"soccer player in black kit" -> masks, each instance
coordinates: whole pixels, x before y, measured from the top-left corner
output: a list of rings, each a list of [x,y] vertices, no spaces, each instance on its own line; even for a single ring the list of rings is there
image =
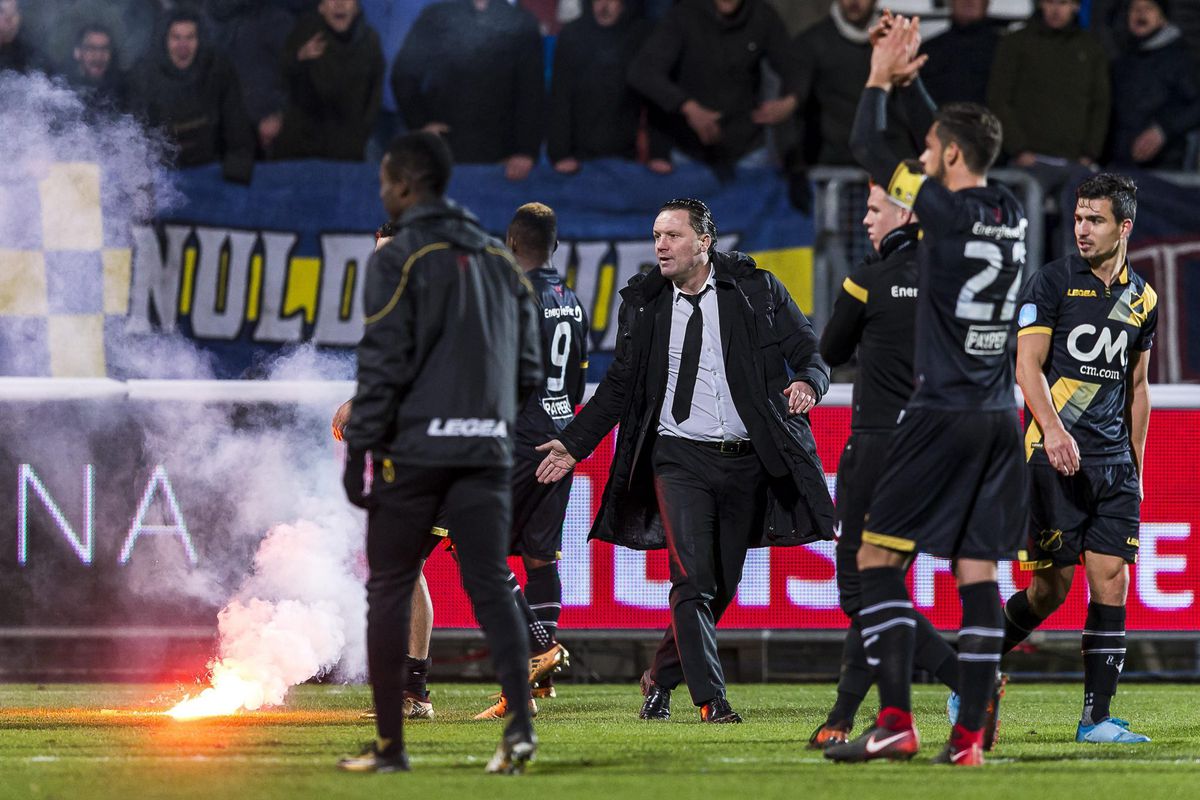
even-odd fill
[[[561,553],[563,528],[573,476],[552,484],[539,483],[535,474],[542,457],[534,448],[555,437],[574,419],[576,407],[581,403],[586,386],[588,320],[582,304],[550,261],[557,246],[557,218],[551,207],[535,202],[519,207],[509,225],[506,243],[531,284],[538,304],[545,383],[522,407],[513,433],[514,459],[512,478],[512,553],[522,556],[527,579],[523,594],[513,574],[509,580],[519,607],[534,618],[528,624],[531,642],[530,677],[533,698],[554,697],[553,673],[566,663],[570,654],[556,639],[563,592],[557,566]],[[507,710],[507,699],[502,695],[494,705],[477,715],[476,719],[502,718]]]
[[[862,606],[857,615],[868,659],[875,666],[881,709],[873,727],[855,740],[826,748],[825,757],[840,761],[911,758],[920,747],[911,712],[911,682],[916,620],[904,575],[917,551],[951,559],[964,612],[958,639],[961,709],[947,745],[934,761],[958,765],[982,765],[985,710],[995,688],[1004,626],[996,578],[996,561],[1015,557],[1021,538],[1027,496],[1019,420],[1015,406],[1010,337],[1024,253],[1025,219],[1020,204],[1005,187],[988,184],[986,173],[1000,151],[1001,127],[994,115],[976,104],[951,104],[935,112],[920,159],[925,171],[918,174],[888,151],[886,107],[889,91],[912,81],[920,69],[918,21],[896,16],[873,48],[868,82],[861,96],[850,142],[856,158],[891,197],[914,207],[922,223],[915,357],[916,387],[893,438],[864,529],[858,563],[862,577]]]
[[[873,681],[856,615],[861,608],[861,579],[857,564],[865,516],[901,412],[913,391],[913,352],[917,296],[919,227],[912,209],[890,199],[884,186],[871,183],[863,224],[878,255],[869,259],[846,278],[820,340],[821,357],[832,367],[845,363],[858,351],[858,371],[853,391],[851,433],[838,466],[836,511],[840,529],[835,556],[839,603],[851,621],[844,644],[836,701],[825,721],[810,735],[809,746],[817,750],[847,741],[856,714]],[[958,686],[957,655],[923,615],[917,614],[915,663],[956,691]]]
[[[1031,480],[1030,544],[1022,556],[1022,568],[1034,570],[1030,586],[1009,598],[1005,606],[1005,653],[1021,642],[1065,601],[1078,563],[1083,562],[1090,594],[1082,641],[1084,668],[1084,705],[1076,736],[1077,742],[1131,744],[1150,741],[1147,736],[1129,730],[1129,722],[1110,715],[1110,707],[1125,659],[1125,607],[1129,565],[1137,558],[1145,442],[1151,413],[1147,373],[1157,322],[1157,295],[1146,281],[1131,270],[1125,253],[1136,213],[1136,187],[1131,179],[1109,173],[1090,176],[1078,187],[1073,227],[1079,252],[1043,266],[1022,293],[1018,315],[1017,377],[1027,403],[1025,449]]]

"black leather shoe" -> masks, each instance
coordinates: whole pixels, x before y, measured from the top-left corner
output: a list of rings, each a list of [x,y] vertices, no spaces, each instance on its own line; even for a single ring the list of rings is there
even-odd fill
[[[723,695],[718,695],[717,697],[701,706],[700,711],[701,718],[703,722],[720,724],[739,723],[743,721],[739,714],[733,710]]]
[[[639,718],[645,720],[666,720],[670,718],[670,702],[671,690],[660,686],[652,681],[649,675],[649,671],[645,671],[641,679],[641,689],[645,700],[639,714]]]

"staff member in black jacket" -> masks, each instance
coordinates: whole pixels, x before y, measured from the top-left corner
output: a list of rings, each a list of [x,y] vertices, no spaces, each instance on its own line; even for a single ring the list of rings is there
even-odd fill
[[[511,430],[521,401],[539,387],[542,377],[535,302],[529,283],[507,250],[483,231],[475,218],[443,197],[452,170],[449,150],[436,134],[421,132],[403,136],[390,146],[380,166],[381,200],[398,227],[396,236],[370,259],[364,292],[365,328],[358,350],[358,385],[345,435],[349,455],[344,480],[349,500],[368,509],[368,663],[377,715],[378,738],[359,757],[343,759],[339,766],[350,771],[390,772],[409,768],[402,738],[404,670],[412,590],[422,565],[422,547],[441,509],[454,536],[463,583],[486,635],[503,692],[515,701],[500,747],[486,769],[491,772],[519,772],[537,749],[530,716],[527,676],[528,645],[514,599],[506,584],[512,454]],[[371,455],[373,481],[364,486],[366,455]]]
[[[747,548],[762,545],[795,545],[832,536],[832,506],[806,416],[828,388],[829,370],[819,357],[813,328],[777,279],[743,254],[714,251],[717,229],[708,208],[697,199],[672,200],[663,206],[652,228],[659,268],[632,278],[622,294],[615,358],[596,394],[560,436],[539,448],[548,453],[538,470],[541,481],[562,479],[619,421],[620,430],[612,467],[591,536],[635,549],[668,548],[670,559],[672,624],[643,683],[645,719],[667,719],[671,690],[683,679],[705,722],[741,722],[725,697],[725,680],[717,652],[715,626],[737,589]]]
[[[851,432],[839,463],[837,481],[837,518],[841,528],[836,551],[836,570],[840,605],[851,621],[844,644],[836,701],[823,724],[810,736],[809,747],[820,749],[847,741],[857,712],[872,683],[859,624],[855,618],[862,605],[861,576],[855,559],[861,546],[864,519],[900,415],[914,388],[913,358],[918,288],[917,248],[919,232],[914,211],[892,201],[883,187],[872,183],[863,223],[879,258],[871,258],[846,278],[820,342],[821,355],[831,367],[846,363],[858,351],[858,373],[853,389]],[[957,692],[958,684],[957,655],[922,614],[917,616],[916,664]]]

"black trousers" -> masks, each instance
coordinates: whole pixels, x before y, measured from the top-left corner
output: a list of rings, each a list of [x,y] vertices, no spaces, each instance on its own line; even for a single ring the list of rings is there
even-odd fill
[[[725,692],[725,680],[718,656],[715,625],[736,594],[747,550],[761,535],[766,502],[767,474],[756,454],[725,455],[703,445],[676,437],[660,436],[656,442],[653,460],[657,498],[666,533],[672,585],[670,595],[672,622],[656,653],[650,677],[660,685],[670,689],[685,681],[694,704],[700,706]]]
[[[507,583],[507,556],[511,509],[510,469],[506,467],[480,468],[419,467],[400,464],[386,471],[376,461],[367,532],[367,557],[369,566],[367,632],[368,663],[380,738],[402,742],[404,666],[409,634],[411,595],[423,562],[430,529],[435,521],[452,531],[462,582],[488,641],[497,675],[512,715],[509,730],[530,730],[528,670],[528,643],[524,624]]]

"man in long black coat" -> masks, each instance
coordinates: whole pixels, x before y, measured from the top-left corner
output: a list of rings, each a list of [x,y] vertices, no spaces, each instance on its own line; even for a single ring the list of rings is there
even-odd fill
[[[548,454],[539,469],[539,479],[549,482],[563,477],[619,423],[620,430],[610,473],[591,537],[636,549],[669,549],[672,623],[643,682],[645,719],[667,719],[671,690],[684,680],[705,722],[741,722],[725,698],[724,678],[717,655],[715,625],[735,595],[749,546],[796,545],[832,537],[832,506],[806,415],[828,389],[829,369],[820,358],[813,328],[776,278],[744,254],[715,251],[716,227],[704,203],[691,199],[667,202],[653,226],[659,267],[632,279],[623,291],[615,359],[592,399],[559,437],[539,448]]]

